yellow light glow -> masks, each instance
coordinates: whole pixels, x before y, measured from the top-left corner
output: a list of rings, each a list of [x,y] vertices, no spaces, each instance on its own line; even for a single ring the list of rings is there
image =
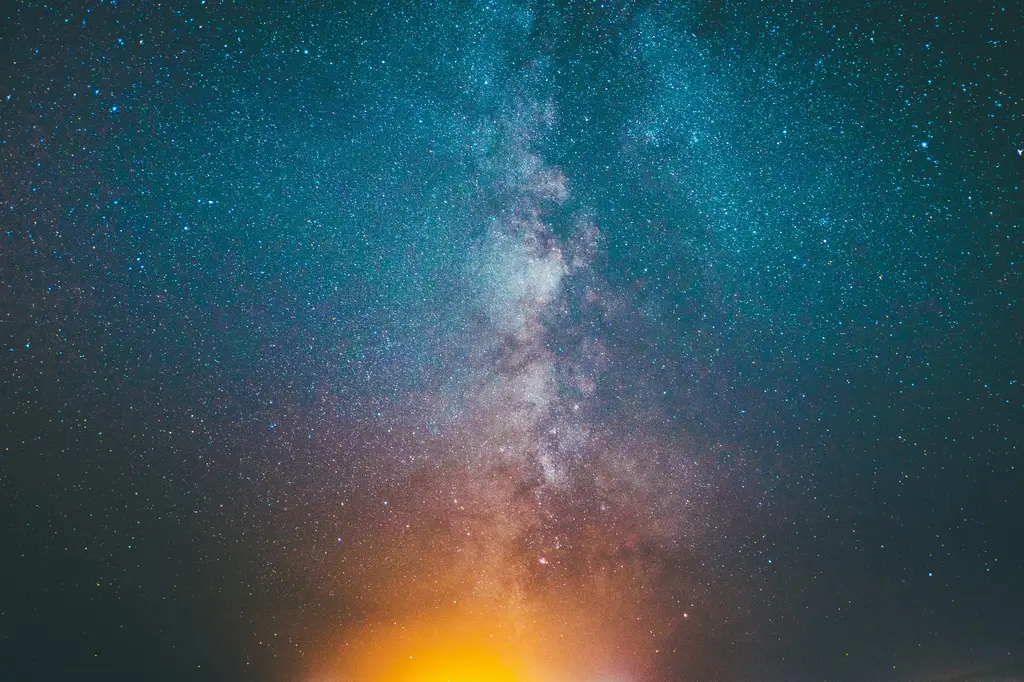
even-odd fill
[[[484,624],[462,612],[456,616],[400,625],[396,623],[368,627],[355,637],[347,648],[354,656],[345,658],[341,665],[342,679],[363,682],[527,682],[523,644],[520,638],[508,636],[508,630],[498,626]]]
[[[512,666],[495,651],[490,651],[483,647],[468,645],[456,645],[418,649],[405,660],[394,667],[385,678],[385,682],[521,682]]]

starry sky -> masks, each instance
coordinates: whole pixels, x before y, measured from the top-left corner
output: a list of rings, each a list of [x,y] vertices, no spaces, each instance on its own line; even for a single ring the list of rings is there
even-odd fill
[[[583,0],[296,3],[104,0],[47,3],[11,2],[0,13],[0,677],[22,680],[231,680],[315,682],[629,682],[1024,680],[1024,312],[1024,76],[1024,13],[1015,3]]]

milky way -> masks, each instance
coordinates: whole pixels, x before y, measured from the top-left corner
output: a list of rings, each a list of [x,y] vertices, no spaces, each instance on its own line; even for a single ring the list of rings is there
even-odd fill
[[[921,680],[1020,675],[1024,570],[1020,455],[1022,127],[1019,12],[1008,6],[792,7],[755,2],[585,2],[349,3],[341,8],[109,1],[63,6],[24,2],[9,11],[0,34],[0,91],[0,569],[10,594],[0,601],[0,657],[15,679],[294,680],[305,682],[665,682],[709,680]]]
[[[459,376],[410,412],[425,415],[425,425],[402,424],[401,431],[426,432],[422,441],[402,447],[409,466],[387,476],[397,496],[380,503],[399,516],[397,537],[375,535],[362,549],[359,560],[371,568],[357,582],[374,585],[368,628],[338,646],[355,651],[334,670],[346,680],[386,675],[387,661],[420,657],[417,646],[440,647],[474,634],[490,641],[498,634],[503,654],[530,679],[602,679],[646,674],[675,649],[670,637],[708,593],[699,570],[669,576],[671,564],[693,560],[683,539],[701,522],[691,517],[700,497],[699,514],[721,516],[727,507],[699,490],[718,482],[698,467],[693,446],[668,430],[602,412],[597,387],[608,380],[611,351],[604,340],[613,314],[602,298],[610,293],[593,266],[601,247],[600,231],[586,207],[567,212],[571,185],[562,170],[548,165],[531,146],[557,130],[557,111],[538,97],[514,102],[510,114],[490,122],[499,132],[496,147],[483,162],[489,186],[467,211],[484,223],[465,263],[464,329],[455,335],[462,359]],[[559,211],[568,228],[561,239],[550,224]],[[422,637],[439,639],[429,645],[415,644]],[[377,632],[388,623],[400,632]]]

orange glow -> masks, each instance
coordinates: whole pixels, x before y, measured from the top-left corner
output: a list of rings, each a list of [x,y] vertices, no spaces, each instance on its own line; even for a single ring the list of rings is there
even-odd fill
[[[471,626],[465,622],[454,624],[442,621],[408,626],[370,627],[358,635],[346,649],[355,655],[342,664],[343,678],[368,682],[527,682],[529,677],[524,671],[524,652],[522,643],[506,636],[500,627]]]
[[[383,678],[383,682],[521,682],[522,678],[517,675],[509,663],[496,652],[483,647],[468,645],[450,645],[433,648],[418,649],[405,660],[397,665]]]

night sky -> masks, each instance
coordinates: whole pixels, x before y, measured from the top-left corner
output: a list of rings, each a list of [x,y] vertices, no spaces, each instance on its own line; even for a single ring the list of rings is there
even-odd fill
[[[232,680],[314,682],[607,682],[1024,680],[1024,68],[1024,13],[1017,3],[806,3],[718,0],[691,3],[639,0],[290,3],[108,0],[45,4],[32,0],[0,9],[0,672],[2,680]]]

